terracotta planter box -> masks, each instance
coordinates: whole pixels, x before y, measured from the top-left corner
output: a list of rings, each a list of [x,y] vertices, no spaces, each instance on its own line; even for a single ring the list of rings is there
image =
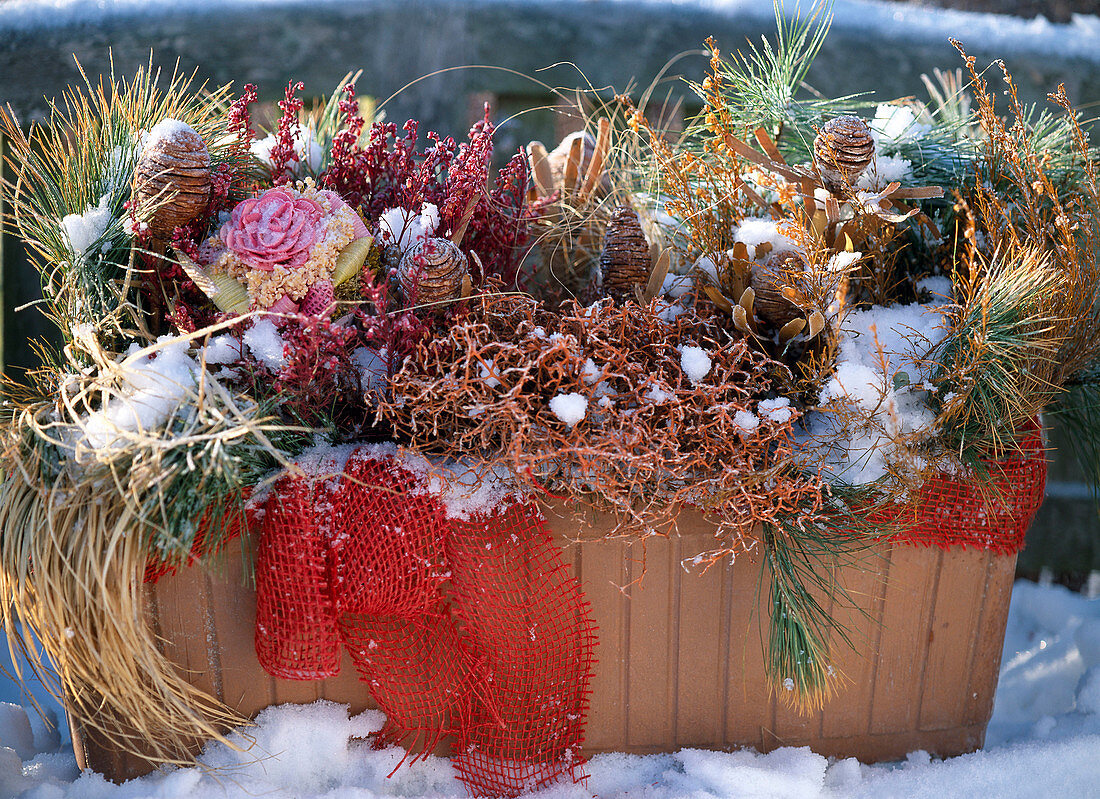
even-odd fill
[[[648,541],[645,580],[632,585],[641,573],[641,548],[621,541],[592,541],[609,527],[608,519],[592,515],[587,531],[550,509],[548,519],[582,583],[600,632],[585,746],[588,754],[610,751],[649,753],[691,747],[720,749],[747,746],[763,751],[782,746],[808,745],[821,754],[872,761],[899,758],[918,748],[945,757],[980,748],[992,709],[1016,558],[982,551],[881,545],[867,553],[858,567],[839,568],[834,577],[859,604],[859,609],[834,609],[859,651],[840,646],[835,662],[848,684],[820,713],[804,717],[768,696],[764,676],[761,619],[766,622],[766,588],[759,588],[759,566],[746,558],[703,575],[685,572],[680,563],[711,544],[709,527],[695,513],[683,516],[679,538]],[[149,615],[166,649],[191,681],[249,717],[271,704],[311,702],[323,698],[350,704],[352,713],[374,705],[346,654],[339,678],[302,682],[270,678],[258,664],[253,646],[256,595],[243,587],[238,542],[217,574],[190,567],[147,588]],[[151,765],[138,757],[111,752],[74,729],[78,762],[119,780],[149,772]]]

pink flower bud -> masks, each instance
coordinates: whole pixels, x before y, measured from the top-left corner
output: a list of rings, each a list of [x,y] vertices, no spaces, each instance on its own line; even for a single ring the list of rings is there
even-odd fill
[[[302,267],[308,259],[311,248],[323,237],[321,223],[324,213],[322,207],[311,199],[295,197],[284,189],[276,188],[267,191],[257,197],[244,200],[233,209],[230,220],[221,228],[220,236],[226,247],[252,268],[270,272],[277,265],[292,269]]]

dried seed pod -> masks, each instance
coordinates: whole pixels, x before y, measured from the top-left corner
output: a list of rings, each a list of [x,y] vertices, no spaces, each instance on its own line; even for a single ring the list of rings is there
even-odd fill
[[[826,187],[835,192],[852,187],[874,158],[875,147],[870,128],[860,117],[844,114],[828,121],[814,140],[814,157]]]
[[[140,215],[145,217],[154,241],[165,242],[170,240],[174,229],[190,222],[205,210],[209,200],[211,187],[210,157],[205,142],[195,130],[183,123],[165,120],[150,132],[150,139],[139,158],[134,172],[132,192]]]
[[[794,319],[804,316],[802,310],[782,293],[782,287],[785,283],[785,276],[793,272],[802,272],[805,267],[804,260],[795,252],[781,252],[771,256],[764,264],[754,264],[751,271],[750,285],[754,292],[754,308],[757,316],[775,328],[782,328]]]
[[[603,252],[600,259],[603,282],[603,293],[618,300],[635,299],[635,286],[640,293],[646,287],[651,267],[650,248],[643,231],[637,213],[628,206],[618,206],[606,228]]]
[[[438,238],[427,238],[405,253],[398,268],[398,275],[403,295],[407,303],[420,305],[435,303],[457,298],[461,295],[464,278],[469,274],[467,258],[458,246],[448,239]]]
[[[593,135],[585,131],[578,131],[568,135],[546,156],[552,177],[552,188],[557,189],[575,189],[577,180],[582,179],[591,161],[595,150],[596,140]],[[574,164],[573,186],[566,186],[566,174],[569,169],[570,154],[575,142],[579,138],[582,142],[578,162]]]

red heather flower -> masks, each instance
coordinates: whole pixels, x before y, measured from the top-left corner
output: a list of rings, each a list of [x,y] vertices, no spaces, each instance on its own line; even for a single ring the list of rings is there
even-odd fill
[[[321,224],[324,214],[323,208],[311,199],[298,197],[281,188],[275,188],[241,202],[233,209],[230,220],[221,228],[220,237],[226,246],[244,262],[255,269],[270,271],[277,265],[293,268],[302,267],[308,259],[311,248],[322,236]]]
[[[298,162],[299,158],[295,144],[300,135],[300,124],[297,116],[304,106],[303,101],[295,96],[295,92],[304,90],[304,83],[290,81],[285,92],[285,99],[277,103],[283,113],[279,121],[276,136],[276,143],[270,154],[273,180],[277,184],[292,181],[295,175],[294,163]]]
[[[362,418],[362,411],[355,413],[354,406],[362,404],[359,372],[354,362],[352,354],[357,346],[358,332],[354,327],[335,323],[325,317],[296,317],[281,330],[285,345],[286,364],[275,377],[274,386],[280,403],[298,418],[308,423],[322,411],[340,409]],[[266,393],[271,391],[272,385],[264,386]]]
[[[477,254],[484,268],[484,275],[471,275],[478,285],[488,277],[495,277],[508,287],[516,284],[523,256],[523,246],[526,242],[533,213],[526,200],[529,177],[528,160],[521,149],[499,173],[492,191],[480,200],[466,233],[465,246]]]
[[[257,87],[252,84],[246,84],[243,94],[231,104],[227,116],[227,131],[235,137],[234,151],[238,153],[247,152],[252,141],[256,138],[256,134],[251,125],[250,105],[258,101]]]
[[[361,276],[361,292],[366,302],[352,310],[362,330],[363,341],[378,351],[386,353],[386,366],[390,375],[396,372],[407,356],[412,354],[421,340],[429,334],[430,328],[413,311],[391,311],[387,284],[384,278],[380,279],[365,271]]]
[[[364,163],[365,157],[358,143],[364,127],[365,122],[359,113],[358,103],[355,99],[355,84],[348,84],[344,89],[346,98],[339,101],[339,110],[344,120],[344,128],[333,137],[331,151],[330,166],[321,179],[321,185],[335,190],[346,199],[352,207],[358,206],[370,189],[369,173]]]
[[[476,123],[469,132],[469,142],[462,145],[448,169],[446,188],[446,198],[440,210],[443,229],[453,231],[458,225],[470,201],[480,197],[486,186],[493,149],[493,134],[495,129],[489,118],[490,108],[487,102],[484,107],[484,118]]]
[[[367,144],[358,160],[358,168],[363,171],[370,191],[364,194],[361,201],[370,217],[376,219],[386,210],[399,207],[417,212],[425,201],[440,206],[445,196],[445,187],[441,178],[445,174],[456,148],[453,138],[441,139],[430,131],[427,138],[434,144],[426,151],[417,154],[418,122],[409,119],[404,126],[405,136],[398,137],[395,123],[377,123],[371,127]]]

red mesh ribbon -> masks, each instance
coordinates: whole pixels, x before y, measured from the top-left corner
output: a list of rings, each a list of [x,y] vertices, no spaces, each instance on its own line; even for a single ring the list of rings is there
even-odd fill
[[[520,503],[468,521],[449,520],[437,499],[418,491],[414,477],[390,459],[375,459],[363,450],[331,470],[344,476],[327,480],[288,476],[279,481],[258,519],[256,652],[263,667],[275,677],[319,680],[338,673],[340,644],[346,645],[357,670],[388,719],[378,740],[429,753],[444,737],[453,741],[455,767],[473,795],[515,796],[563,777],[583,779],[582,747],[596,633],[587,602],[536,506]]]
[[[943,474],[933,476],[921,489],[916,503],[897,513],[883,514],[883,521],[903,527],[892,539],[909,544],[944,548],[971,547],[992,551],[999,554],[1015,554],[1023,547],[1026,533],[1043,500],[1045,491],[1046,461],[1040,437],[1038,432],[1024,442],[1020,456],[986,464],[989,479],[979,479],[971,476],[964,480]]]

